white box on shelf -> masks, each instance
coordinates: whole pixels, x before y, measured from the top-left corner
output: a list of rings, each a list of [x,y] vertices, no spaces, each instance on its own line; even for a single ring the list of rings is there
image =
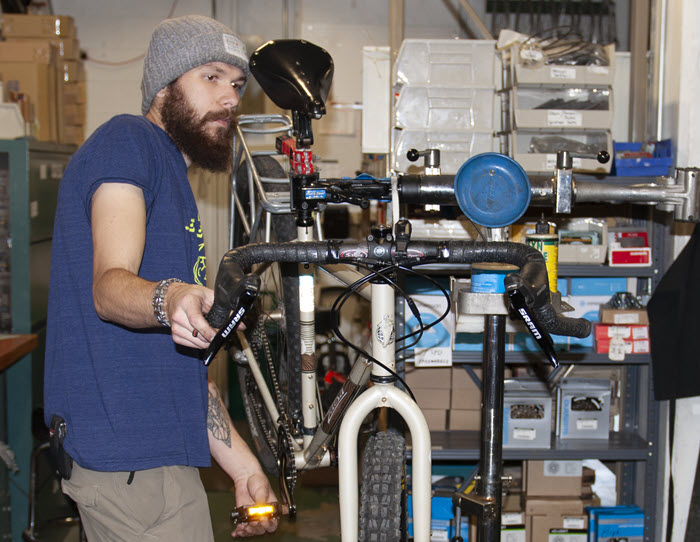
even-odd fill
[[[513,91],[513,100],[515,123],[516,128],[573,129],[608,129],[612,128],[613,114],[612,92],[610,88],[600,87],[589,88],[583,87],[516,87]]]
[[[406,86],[401,89],[395,108],[395,125],[402,128],[411,129],[457,131],[489,131],[493,129],[494,89],[452,88],[417,86]]]
[[[495,84],[494,74],[495,56],[495,40],[438,39],[408,39],[403,41],[394,66],[393,80],[395,85],[427,85],[445,87],[493,88]]]
[[[615,50],[614,45],[608,45],[601,48],[608,61],[608,65],[597,65],[583,66],[560,64],[550,64],[526,62],[520,62],[520,46],[513,47],[513,58],[516,84],[590,85],[613,85],[615,69]]]
[[[384,47],[364,46],[363,51],[363,98],[362,121],[362,153],[369,153],[388,154],[390,150],[391,100],[391,82],[390,47]]]
[[[589,218],[583,219],[573,219],[559,224],[559,241],[558,262],[563,263],[592,264],[601,264],[605,262],[608,246],[608,229],[605,221]],[[576,234],[583,235],[591,234],[591,239],[576,238]]]

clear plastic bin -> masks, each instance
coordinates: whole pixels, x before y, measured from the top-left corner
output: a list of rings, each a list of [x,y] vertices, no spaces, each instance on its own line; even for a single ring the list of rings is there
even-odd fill
[[[583,87],[551,88],[516,87],[514,91],[514,106],[515,124],[517,128],[546,128],[611,129],[613,120],[612,92],[610,88],[587,88]]]
[[[609,65],[605,66],[599,65],[591,65],[585,66],[561,64],[552,64],[532,65],[519,61],[520,51],[518,45],[513,48],[515,71],[515,84],[546,84],[569,85],[612,85],[614,80],[615,66],[615,48],[613,44],[604,46],[605,54],[609,60]]]
[[[427,85],[444,87],[494,88],[495,40],[442,40],[410,39],[404,41],[399,51],[394,69],[393,80],[396,86],[413,85]]]
[[[523,131],[519,130],[511,133],[510,137],[511,155],[523,168],[527,172],[543,172],[550,173],[554,170],[556,163],[556,152],[560,150],[567,150],[573,153],[581,153],[593,155],[602,150],[612,151],[612,140],[611,133],[606,130],[541,130]],[[575,171],[598,173],[610,173],[611,161],[606,164],[601,164],[594,158],[573,158],[573,166]]]
[[[493,129],[494,103],[494,90],[488,89],[452,88],[413,86],[409,86],[401,89],[396,105],[396,125],[403,128],[412,129],[437,130],[476,130],[485,131]]]

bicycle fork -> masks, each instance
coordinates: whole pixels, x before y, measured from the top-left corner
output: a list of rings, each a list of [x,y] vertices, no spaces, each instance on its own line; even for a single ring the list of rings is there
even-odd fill
[[[363,421],[372,410],[383,407],[392,408],[405,420],[411,435],[412,445],[412,486],[414,542],[429,542],[431,509],[431,441],[428,426],[420,409],[407,393],[395,387],[391,373],[373,362],[370,377],[374,385],[361,393],[348,408],[341,423],[338,441],[339,494],[341,525],[341,541],[346,542],[356,542],[358,538],[359,495],[358,486],[358,459],[357,446],[360,428]],[[372,312],[372,356],[389,369],[395,370],[395,303],[393,286],[382,283],[371,283]]]

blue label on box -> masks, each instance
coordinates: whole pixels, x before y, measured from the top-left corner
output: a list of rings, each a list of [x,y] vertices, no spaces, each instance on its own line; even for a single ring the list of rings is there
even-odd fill
[[[571,288],[570,295],[612,295],[618,292],[623,292],[627,291],[627,279],[624,277],[579,277],[571,279]]]

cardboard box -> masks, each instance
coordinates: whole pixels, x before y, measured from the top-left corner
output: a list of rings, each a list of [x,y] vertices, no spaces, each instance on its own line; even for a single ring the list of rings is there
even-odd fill
[[[0,74],[5,82],[17,81],[20,92],[27,94],[33,106],[36,123],[36,140],[41,141],[47,141],[54,142],[58,141],[57,100],[59,93],[57,82],[57,72],[54,64],[50,63],[28,62],[12,62],[2,61],[0,65]]]
[[[75,125],[73,126],[64,126],[64,136],[61,142],[67,144],[76,145],[80,145],[84,142],[85,138],[84,133],[84,126]]]
[[[460,366],[452,366],[452,384],[451,409],[455,410],[475,410],[481,408],[481,389],[468,373],[464,367]],[[474,373],[480,381],[484,373],[482,369],[471,367]]]
[[[642,526],[642,538],[630,538],[629,541],[641,542],[643,539],[643,533],[644,513],[637,505],[628,505],[606,506],[595,505],[585,507],[588,514],[588,528],[589,540],[593,542],[599,541],[599,517],[604,516],[626,518],[630,516],[641,516]],[[614,536],[614,526],[611,530],[610,526],[615,525],[613,521],[606,521],[607,526],[604,540],[608,542],[612,542],[616,539],[608,537],[608,535]],[[623,534],[618,531],[618,535]]]
[[[80,60],[68,60],[64,59],[61,63],[62,77],[64,83],[75,82],[81,82],[85,81],[84,63]]]
[[[407,364],[406,367],[404,379],[407,385],[412,389],[434,389],[438,388],[447,389],[451,388],[452,369],[436,367],[432,368],[418,368],[411,364]]]
[[[448,426],[449,430],[480,431],[481,427],[481,410],[467,410],[451,409],[449,412],[449,419]]]
[[[14,14],[4,13],[2,19],[2,33],[5,38],[44,37],[50,38],[63,37],[75,37],[76,31],[74,20],[72,17],[63,15],[48,15]]]
[[[0,62],[23,62],[47,64],[53,63],[58,52],[49,40],[34,40],[36,39],[18,40],[8,40],[0,42]]]
[[[537,379],[507,379],[504,383],[504,413],[503,444],[504,448],[541,448],[546,449],[551,447],[552,423],[552,399],[551,394],[544,383]]]
[[[644,538],[644,513],[641,511],[630,511],[626,512],[616,511],[599,511],[597,518],[597,522],[594,534],[596,542],[619,542],[623,540],[627,542],[643,542]]]
[[[606,340],[617,338],[632,340],[649,339],[649,325],[625,325],[603,324],[596,324],[594,327],[595,337],[599,340]]]
[[[557,542],[561,541],[572,542],[587,542],[587,515],[570,515],[554,514],[552,515],[545,515],[529,516],[527,539],[530,542]]]
[[[59,57],[66,60],[78,60],[80,57],[80,49],[79,40],[76,38],[14,38],[3,43],[19,43],[26,42],[36,47],[51,45],[55,46]]]
[[[531,496],[528,494],[525,500],[525,512],[527,517],[547,515],[572,516],[580,516],[585,515],[586,509],[586,502],[578,496],[567,495],[563,496]],[[534,463],[534,461],[528,461],[528,463]]]
[[[447,429],[447,410],[435,409],[421,409],[428,425],[429,430],[434,431],[443,431]]]
[[[86,108],[85,104],[64,104],[62,108],[63,112],[63,121],[65,125],[77,125],[82,126],[85,124],[86,116]]]
[[[567,378],[561,382],[558,388],[558,399],[557,404],[558,414],[557,435],[563,439],[608,439],[610,427],[610,414],[611,384],[610,380],[579,378]]]
[[[649,323],[648,315],[646,309],[613,309],[602,307],[599,314],[600,322],[606,324],[629,325],[648,325]]]
[[[525,486],[528,502],[534,503],[542,501],[534,497],[543,496],[547,498],[562,497],[580,497],[581,493],[583,468],[582,461],[557,460],[541,461],[530,460],[523,463]],[[561,513],[582,513],[583,508],[572,511],[569,507]],[[540,514],[540,511],[531,511],[527,513]]]
[[[77,81],[65,82],[63,83],[64,93],[64,104],[69,105],[75,104],[80,105],[85,105],[87,101],[87,96],[86,81],[75,82]]]
[[[429,389],[417,388],[412,390],[418,405],[421,409],[434,409],[445,410],[449,409],[450,403],[450,389]]]
[[[610,266],[642,267],[646,267],[650,266],[652,261],[651,248],[649,247],[643,247],[639,248],[609,248],[608,261]]]
[[[629,339],[609,339],[605,338],[601,339],[596,338],[595,349],[597,353],[605,354],[610,353],[611,341],[622,341],[625,354],[646,354],[650,353],[650,343],[649,339],[641,339],[637,340]]]

